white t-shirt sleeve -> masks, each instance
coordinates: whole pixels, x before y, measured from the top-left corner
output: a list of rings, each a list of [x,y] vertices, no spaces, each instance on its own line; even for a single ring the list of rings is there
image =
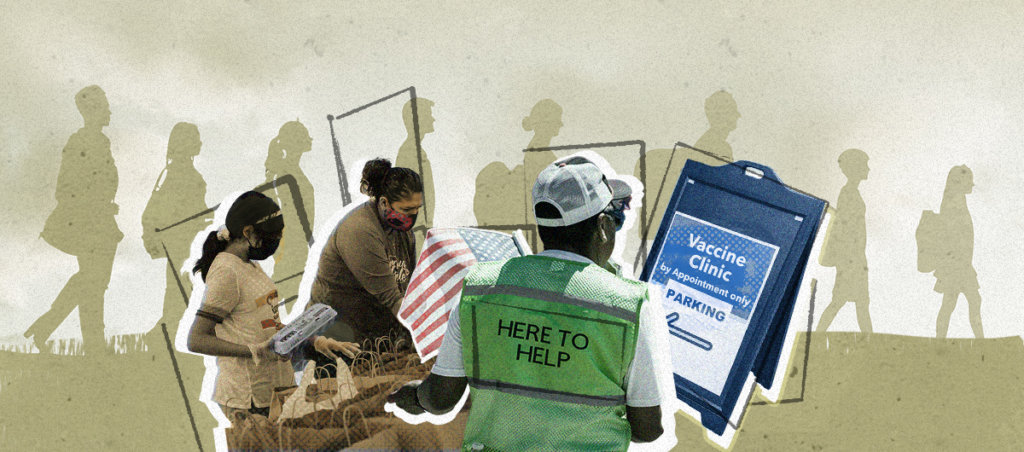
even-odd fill
[[[457,303],[450,312],[445,333],[438,351],[437,359],[431,371],[431,373],[447,377],[466,377],[463,359],[463,354],[459,312],[459,307]]]
[[[636,351],[625,378],[626,404],[631,407],[653,407],[661,404],[661,396],[654,363],[654,349],[655,343],[654,330],[661,320],[660,311],[655,304],[661,301],[647,299],[641,306]]]

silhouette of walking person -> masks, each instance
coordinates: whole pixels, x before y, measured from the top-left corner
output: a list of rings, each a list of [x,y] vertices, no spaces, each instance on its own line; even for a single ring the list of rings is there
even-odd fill
[[[738,120],[741,116],[733,96],[722,89],[710,95],[705,101],[705,112],[710,128],[693,144],[696,148],[714,154],[716,158],[683,148],[676,151],[676,155],[672,155],[672,149],[656,149],[648,151],[646,155],[647,181],[642,178],[639,161],[635,166],[634,175],[645,184],[643,204],[656,207],[651,212],[652,231],[656,231],[672,195],[674,186],[687,160],[695,160],[709,165],[718,166],[734,161],[732,148],[727,139],[729,135],[737,126]],[[653,240],[653,234],[648,238]]]
[[[297,295],[301,279],[297,274],[303,272],[309,251],[309,243],[297,215],[304,214],[310,226],[314,225],[314,187],[300,167],[300,160],[303,154],[311,150],[312,140],[306,127],[298,121],[289,121],[280,128],[279,133],[271,142],[268,148],[268,155],[265,163],[267,183],[288,174],[295,178],[300,195],[301,205],[295,205],[292,193],[282,189],[282,185],[276,184],[270,197],[281,207],[286,222],[293,226],[284,229],[279,251],[274,255],[275,262],[272,279],[276,282],[282,300],[287,300]]]
[[[403,106],[403,119],[407,133],[407,137],[400,147],[394,163],[394,167],[402,167],[409,168],[419,173],[422,179],[423,187],[423,207],[413,227],[416,247],[416,256],[418,256],[425,237],[425,229],[432,229],[434,213],[436,207],[431,166],[426,149],[422,149],[422,141],[427,134],[434,132],[434,124],[435,120],[432,113],[434,102],[425,98],[416,98],[416,111],[417,121],[414,122],[412,104],[412,99]],[[422,169],[418,159],[415,126],[418,122],[422,153]]]
[[[837,313],[848,302],[855,303],[858,323],[862,333],[869,334],[873,332],[869,310],[868,271],[865,248],[866,244],[865,204],[858,190],[859,183],[868,178],[868,155],[859,149],[848,149],[839,156],[838,161],[841,170],[847,179],[847,183],[840,191],[834,217],[827,231],[820,260],[821,265],[836,267],[836,276],[831,301],[822,314],[816,331],[822,333],[826,332]]]
[[[545,99],[540,101],[532,108],[529,116],[523,119],[522,124],[524,131],[534,131],[534,135],[527,148],[543,148],[551,146],[552,139],[558,135],[563,125],[562,120],[563,108],[551,99]],[[528,191],[525,187],[530,187],[542,170],[558,159],[553,151],[524,152],[523,176],[519,181],[523,186],[522,190],[517,191],[525,196]],[[527,207],[527,199],[524,199],[523,205],[527,224],[536,225],[533,206]]]
[[[705,113],[709,123],[709,129],[699,138],[694,147],[711,153],[724,160],[730,162],[734,161],[732,149],[727,140],[730,133],[736,129],[738,120],[741,116],[738,111],[737,105],[732,95],[721,89],[708,97],[705,102]],[[721,161],[706,162],[715,165],[722,165]]]
[[[149,335],[153,338],[147,342],[152,346],[163,340],[160,324],[165,323],[169,334],[173,337],[187,305],[187,298],[192,290],[188,269],[180,267],[189,255],[191,245],[196,235],[204,229],[205,221],[191,221],[157,232],[157,228],[165,228],[198,212],[206,210],[206,182],[194,165],[194,159],[199,155],[202,143],[198,129],[193,123],[179,122],[172,129],[168,142],[165,167],[158,177],[142,217],[143,243],[148,254],[154,259],[169,259],[166,265],[165,291],[163,305],[163,315]],[[179,266],[176,275],[174,265]]]
[[[524,164],[514,166],[511,170],[502,162],[496,161],[489,164],[477,175],[474,202],[474,212],[479,226],[498,225],[535,224],[533,209],[527,207],[525,181],[535,180],[540,171],[558,159],[553,151],[524,152]],[[522,126],[525,131],[534,133],[527,148],[545,148],[550,146],[553,138],[558,135],[562,125],[562,108],[552,99],[543,99],[535,104],[529,115],[522,120]]]
[[[93,85],[82,89],[75,96],[76,105],[84,121],[84,126],[71,136],[63,149],[55,196],[58,205],[48,218],[41,236],[47,243],[64,252],[77,257],[79,269],[68,281],[48,311],[39,317],[24,333],[25,338],[31,337],[40,352],[47,352],[46,340],[74,308],[78,307],[84,350],[87,355],[98,355],[106,350],[103,315],[104,296],[110,280],[112,266],[117,246],[123,236],[116,223],[115,217],[119,209],[113,201],[118,187],[118,174],[110,148],[110,141],[103,133],[103,128],[109,124],[111,114],[105,94],[98,86]]]
[[[971,193],[974,185],[972,171],[966,166],[955,166],[949,171],[938,215],[939,232],[941,239],[933,242],[941,245],[943,249],[933,251],[935,284],[933,290],[944,295],[936,323],[936,335],[940,340],[946,337],[950,319],[960,294],[964,295],[968,303],[970,324],[976,338],[984,338],[980,309],[981,301],[976,271],[973,265],[974,233],[972,218],[967,206],[966,195]]]

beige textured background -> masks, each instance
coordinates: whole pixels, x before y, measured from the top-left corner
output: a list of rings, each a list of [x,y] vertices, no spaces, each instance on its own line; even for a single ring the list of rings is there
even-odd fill
[[[79,89],[94,83],[105,89],[113,115],[106,130],[120,175],[118,223],[126,238],[119,245],[105,307],[107,336],[148,331],[161,315],[163,261],[151,261],[142,248],[139,218],[162,166],[171,126],[182,120],[197,124],[204,144],[196,166],[208,182],[207,201],[212,206],[230,192],[262,183],[267,144],[284,122],[299,118],[313,137],[313,148],[301,164],[316,189],[317,228],[341,206],[326,117],[412,85],[434,103],[435,132],[423,138],[437,181],[437,225],[473,224],[472,189],[476,173],[492,160],[514,165],[531,136],[519,125],[536,101],[551,97],[563,107],[563,129],[552,145],[643,138],[651,149],[669,147],[677,140],[692,143],[706,130],[703,99],[723,87],[733,95],[742,116],[730,139],[736,157],[772,165],[784,181],[834,202],[844,180],[835,161],[841,151],[856,146],[870,155],[871,175],[859,188],[866,203],[872,316],[875,332],[932,337],[941,295],[932,291],[933,277],[916,272],[913,233],[922,209],[937,209],[948,168],[964,163],[974,171],[975,191],[967,197],[975,228],[975,257],[986,337],[1024,335],[1024,306],[1017,300],[1024,286],[1020,239],[1024,178],[1016,163],[1022,141],[1024,49],[1018,42],[1024,11],[1015,1],[954,4],[943,2],[865,2],[855,5],[787,2],[768,8],[760,2],[569,3],[553,6],[540,2],[482,8],[458,3],[420,7],[408,2],[384,6],[318,2],[0,2],[0,174],[4,257],[1,261],[0,344],[24,344],[21,333],[51,302],[76,267],[75,261],[37,238],[51,209],[61,147],[82,122],[72,100]],[[346,165],[377,155],[393,157],[404,137],[398,100],[345,122],[343,146]],[[972,336],[962,298],[950,326],[950,337]],[[852,304],[836,317],[832,330],[857,330]],[[80,335],[75,314],[52,337],[71,338]],[[832,272],[823,269],[818,294],[830,294]]]

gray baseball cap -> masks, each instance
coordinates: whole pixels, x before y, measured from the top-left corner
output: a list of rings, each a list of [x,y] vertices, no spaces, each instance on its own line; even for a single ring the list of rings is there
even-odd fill
[[[598,166],[584,157],[577,156],[555,162],[542,170],[533,186],[532,193],[534,209],[539,203],[546,202],[554,206],[561,214],[561,218],[536,218],[538,225],[548,227],[561,227],[573,225],[596,215],[604,210],[613,199],[620,199],[630,196],[631,190],[626,182],[616,179],[608,180]]]

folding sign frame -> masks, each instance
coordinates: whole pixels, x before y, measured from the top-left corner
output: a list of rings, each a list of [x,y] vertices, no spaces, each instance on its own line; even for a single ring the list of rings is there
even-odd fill
[[[677,397],[701,413],[702,425],[717,434],[723,434],[751,372],[762,387],[770,388],[778,365],[803,273],[827,204],[824,200],[784,185],[770,168],[747,160],[716,167],[689,160],[680,175],[640,279],[663,287],[673,360],[673,371]]]

